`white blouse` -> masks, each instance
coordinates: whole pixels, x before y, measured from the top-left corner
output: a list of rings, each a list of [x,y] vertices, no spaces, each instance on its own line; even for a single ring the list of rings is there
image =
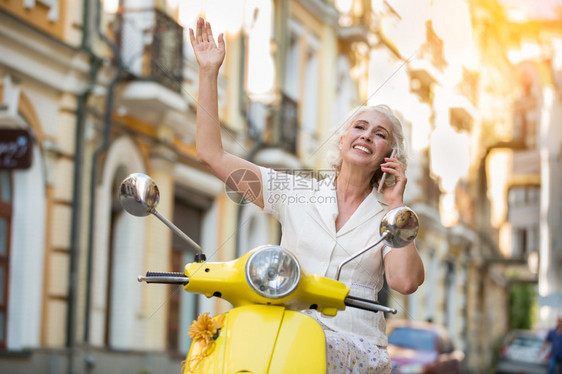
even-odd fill
[[[264,205],[264,212],[272,215],[280,222],[282,229],[281,246],[296,254],[303,269],[306,273],[335,278],[338,265],[349,257],[371,245],[379,239],[379,227],[381,219],[388,209],[381,194],[373,189],[345,224],[336,232],[335,223],[338,213],[335,184],[332,177],[320,180],[295,176],[265,168],[261,168]],[[374,248],[345,265],[341,271],[340,280],[350,288],[350,295],[375,300],[383,284],[384,263],[383,258],[391,249],[380,244]],[[380,346],[387,346],[386,327],[383,312],[375,313],[349,307],[334,317],[319,315],[319,319],[331,329],[335,331],[353,332]]]

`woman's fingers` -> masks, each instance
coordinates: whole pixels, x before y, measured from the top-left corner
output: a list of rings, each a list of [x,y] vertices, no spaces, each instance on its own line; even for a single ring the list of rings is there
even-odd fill
[[[201,36],[202,22],[203,22],[202,18],[198,18],[196,28],[196,38],[195,38],[197,42],[201,42]]]
[[[202,41],[201,38],[202,18],[198,18],[196,26],[195,31],[194,30],[190,28],[189,31],[190,40],[192,45],[194,46]]]
[[[196,41],[193,29],[190,28],[189,31],[190,40],[192,45],[193,46],[194,46]]]
[[[222,33],[218,36],[218,41],[215,42],[210,23],[205,21],[202,17],[197,20],[197,25],[195,30],[189,29],[189,36],[196,59],[200,67],[206,70],[211,69],[212,72],[221,65],[224,59],[226,50],[224,37]]]
[[[225,50],[225,46],[224,35],[221,33],[218,38],[218,46],[221,51],[223,51]]]
[[[214,38],[212,33],[212,29],[210,23],[208,22],[206,22],[206,26],[204,30],[204,32],[207,38],[207,39],[205,40],[214,42]]]
[[[205,42],[209,41],[208,35],[207,31],[210,26],[209,25],[205,20],[201,19],[201,38],[202,42]]]
[[[204,19],[200,18],[197,21],[195,32],[194,30],[190,28],[189,30],[191,45],[201,43],[207,41],[207,28],[210,28],[210,25],[208,23],[206,24]],[[212,37],[212,32],[211,35]]]
[[[215,43],[214,37],[212,32],[212,28],[209,22],[206,22],[203,18],[198,18],[197,25],[195,33],[191,27],[189,30],[191,45],[195,44],[209,42]],[[218,45],[220,49],[224,49],[224,40],[222,32],[218,39]]]
[[[385,160],[386,162],[381,165],[381,169],[383,172],[387,172],[392,174],[396,176],[400,174],[405,174],[404,169],[402,163],[395,158],[386,158]]]

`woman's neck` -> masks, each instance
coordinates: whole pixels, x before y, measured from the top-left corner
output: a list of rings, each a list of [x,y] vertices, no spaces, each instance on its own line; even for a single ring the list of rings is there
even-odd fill
[[[362,201],[372,190],[371,182],[372,174],[366,174],[362,168],[355,168],[355,171],[351,168],[342,166],[342,168],[337,176],[336,187],[339,197],[345,200]]]

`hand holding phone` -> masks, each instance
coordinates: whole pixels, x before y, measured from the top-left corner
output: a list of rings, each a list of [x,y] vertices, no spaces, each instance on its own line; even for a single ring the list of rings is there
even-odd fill
[[[382,176],[381,180],[378,186],[377,192],[381,192],[382,186],[384,185],[386,177],[387,177],[387,172],[384,172]],[[397,150],[396,152],[396,148],[393,148],[390,156],[388,157],[391,158],[395,157]]]

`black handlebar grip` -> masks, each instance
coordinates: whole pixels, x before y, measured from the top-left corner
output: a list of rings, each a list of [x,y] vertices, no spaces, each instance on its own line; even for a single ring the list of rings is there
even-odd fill
[[[348,306],[368,311],[375,312],[381,311],[390,313],[395,314],[397,313],[397,309],[391,308],[381,305],[377,301],[351,296],[347,296],[344,301],[344,305]]]
[[[150,272],[150,271],[146,273],[146,277],[186,277],[185,274],[178,272]]]

